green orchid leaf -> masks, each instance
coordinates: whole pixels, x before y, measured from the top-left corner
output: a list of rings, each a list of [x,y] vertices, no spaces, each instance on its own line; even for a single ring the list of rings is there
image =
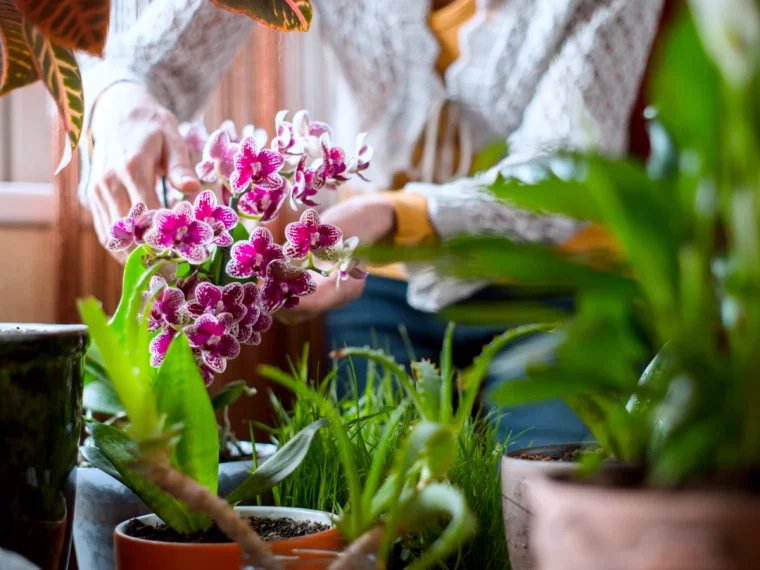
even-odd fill
[[[126,485],[120,474],[116,468],[97,447],[90,445],[80,446],[80,452],[87,462],[88,462],[98,469],[109,475],[121,483]]]
[[[129,356],[116,332],[108,324],[107,318],[99,302],[92,298],[78,302],[79,312],[83,322],[87,327],[93,343],[97,348],[103,360],[104,367],[125,410],[131,421],[131,434],[140,441],[154,437],[160,433],[161,425],[155,403],[155,398],[151,381],[134,362]]]
[[[239,380],[228,384],[213,397],[212,402],[212,406],[214,410],[219,410],[232,405],[242,396],[252,396],[258,393],[256,389],[248,386],[244,380]]]
[[[329,424],[328,420],[321,419],[314,422],[303,429],[266,461],[226,498],[230,504],[235,504],[250,500],[269,490],[293,473],[301,463],[305,457],[317,432]],[[303,477],[309,474],[302,474]]]
[[[155,513],[168,525],[175,530],[182,533],[190,533],[199,528],[192,524],[184,505],[146,480],[143,476],[132,468],[140,449],[133,439],[123,431],[111,426],[92,422],[90,426],[92,436],[97,448],[118,473],[124,484],[131,490]]]
[[[120,401],[116,392],[111,383],[97,380],[86,384],[83,393],[83,407],[91,412],[114,416],[125,412],[124,408]]]
[[[269,27],[282,31],[299,31],[304,32],[309,29],[312,18],[311,0],[210,0],[216,5],[236,13],[246,15]]]
[[[31,53],[25,39],[23,29],[23,17],[13,0],[0,0],[0,96],[13,90],[35,82],[40,78],[33,62]]]
[[[177,468],[192,479],[216,495],[218,483],[219,442],[216,419],[205,384],[188,342],[184,334],[180,334],[173,341],[160,368],[154,387],[159,413],[166,416],[166,425],[182,425],[182,433],[175,449],[173,460]],[[190,517],[194,526],[201,526],[207,519],[205,515],[193,513]]]
[[[143,264],[143,258],[146,254],[145,250],[142,246],[135,249],[129,256],[124,268],[122,280],[122,290],[121,297],[116,310],[109,324],[115,330],[122,336],[124,335],[126,321],[129,309],[130,301],[136,292],[137,286],[146,270]]]
[[[84,97],[81,73],[75,55],[71,50],[48,39],[39,29],[26,20],[23,25],[24,36],[29,47],[35,68],[57,106],[68,137],[64,155],[55,173],[57,173],[70,162],[73,151],[77,148],[82,132],[84,117]]]

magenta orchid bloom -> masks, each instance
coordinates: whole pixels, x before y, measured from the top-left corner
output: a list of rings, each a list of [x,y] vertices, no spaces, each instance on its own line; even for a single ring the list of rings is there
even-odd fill
[[[231,141],[228,133],[224,129],[220,129],[212,133],[208,139],[204,148],[202,161],[196,165],[196,173],[201,181],[207,183],[213,183],[218,180],[217,172],[226,180],[229,180],[234,171],[235,165],[234,161],[239,145]]]
[[[152,300],[151,310],[148,321],[148,331],[152,332],[168,326],[175,327],[182,326],[184,319],[184,314],[185,294],[179,289],[168,286],[166,281],[162,276],[156,275],[151,280],[148,291],[143,294],[143,297],[146,302]]]
[[[118,220],[112,227],[110,231],[111,237],[106,245],[107,249],[114,251],[118,251],[126,249],[130,247],[135,243],[139,244],[143,243],[144,235],[151,225],[153,217],[153,212],[148,212],[144,203],[137,203],[132,208],[127,217]]]
[[[323,135],[333,137],[333,130],[328,124],[316,121],[311,121],[310,117],[307,111],[303,110],[295,114],[293,120],[294,135],[297,142],[296,152],[313,159],[322,158],[322,152],[320,146],[320,140]]]
[[[262,306],[267,313],[271,313],[282,307],[289,309],[295,308],[299,303],[299,297],[308,296],[316,291],[316,284],[308,272],[298,268],[290,266],[282,260],[276,260],[271,262],[267,268],[267,276],[261,292]]]
[[[340,260],[338,268],[339,272],[339,279],[335,284],[339,287],[340,281],[344,281],[350,278],[358,279],[362,280],[367,278],[368,274],[367,272],[359,268],[359,260],[353,258],[353,253],[359,243],[359,239],[355,236],[346,240],[340,247],[338,253],[338,257]]]
[[[289,112],[284,110],[277,114],[275,123],[276,135],[272,142],[272,149],[283,153],[287,153],[295,145],[296,141],[293,124],[285,120],[285,118]]]
[[[321,250],[334,246],[342,240],[342,232],[336,227],[326,224],[322,224],[318,214],[315,210],[309,209],[302,214],[299,222],[289,223],[285,230],[285,235],[288,241],[284,249],[286,257],[297,260],[306,258],[309,252]]]
[[[257,217],[261,223],[272,221],[277,218],[282,205],[287,197],[289,187],[287,181],[282,178],[282,186],[275,189],[268,189],[256,187],[244,194],[239,200],[238,207],[242,213],[252,217]]]
[[[271,327],[273,320],[271,315],[263,311],[261,305],[259,288],[254,284],[249,282],[244,285],[245,292],[243,300],[243,303],[247,310],[246,314],[239,323],[239,331],[237,337],[238,341],[243,344],[254,345],[260,344],[261,340],[261,334],[267,331]]]
[[[199,194],[194,203],[194,211],[195,219],[205,223],[212,227],[214,234],[213,244],[223,247],[231,246],[234,241],[229,231],[237,225],[238,221],[238,216],[232,208],[222,205],[218,205],[216,196],[211,190],[206,190]]]
[[[239,149],[234,158],[234,171],[230,179],[231,186],[234,192],[241,193],[252,185],[258,187],[271,190],[282,187],[283,180],[279,173],[284,163],[283,157],[277,152],[265,149],[260,150],[254,137],[248,136],[241,141]]]
[[[231,283],[223,287],[218,286],[208,282],[202,282],[197,287],[195,291],[196,300],[187,303],[185,309],[190,316],[197,318],[204,314],[218,316],[224,313],[229,313],[235,322],[240,321],[246,314],[246,307],[243,303],[244,293],[243,285],[239,283]]]
[[[239,355],[240,347],[235,337],[238,330],[233,318],[229,313],[223,313],[217,317],[209,314],[204,314],[199,317],[194,324],[184,328],[184,332],[191,347],[200,350],[203,363],[214,372],[221,373],[226,370],[226,359],[234,359]]]
[[[345,151],[339,147],[331,145],[330,139],[329,135],[323,135],[320,140],[323,158],[328,177],[333,184],[328,183],[328,189],[335,189],[335,184],[347,181],[348,168]]]
[[[205,384],[207,388],[213,383],[215,376],[215,372],[206,365],[203,356],[203,351],[193,347],[192,352],[195,360]]]
[[[205,262],[211,254],[208,247],[214,239],[214,231],[211,226],[194,218],[193,207],[187,202],[182,202],[172,210],[162,209],[157,211],[153,220],[153,227],[144,234],[145,242],[160,253],[170,249],[174,251],[192,264],[199,264]]]
[[[238,279],[246,279],[252,277],[265,277],[268,265],[274,261],[285,259],[281,246],[274,243],[272,233],[265,228],[258,227],[251,234],[248,240],[235,243],[231,250],[231,258],[225,270],[229,276]]]
[[[291,205],[295,210],[297,203],[311,207],[315,207],[319,204],[311,198],[327,185],[327,170],[323,164],[314,169],[306,168],[306,159],[302,158],[295,170],[293,188],[291,192]]]
[[[161,332],[150,341],[149,350],[151,356],[150,361],[150,365],[155,368],[160,367],[169,349],[172,342],[180,332],[172,328],[168,327],[161,330]]]

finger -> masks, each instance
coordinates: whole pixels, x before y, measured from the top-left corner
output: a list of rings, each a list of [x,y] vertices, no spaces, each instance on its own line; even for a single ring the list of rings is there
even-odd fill
[[[93,224],[96,234],[100,243],[105,247],[110,238],[110,227],[108,224],[108,212],[101,199],[98,192],[94,190],[90,195],[89,201]]]
[[[190,160],[190,154],[186,144],[182,137],[177,130],[172,128],[165,131],[164,138],[165,168],[169,179],[172,185],[180,191],[186,194],[192,194],[200,192],[201,186]]]
[[[123,184],[127,191],[132,205],[140,202],[144,203],[149,210],[160,209],[163,205],[159,200],[156,190],[157,169],[157,165],[154,160],[146,156],[137,155],[132,159],[127,162],[122,180]]]

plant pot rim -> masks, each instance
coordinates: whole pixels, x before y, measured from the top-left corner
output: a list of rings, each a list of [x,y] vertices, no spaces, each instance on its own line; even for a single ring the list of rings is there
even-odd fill
[[[85,325],[32,323],[10,323],[2,322],[0,325],[0,338],[3,342],[12,341],[27,341],[42,338],[67,336],[80,337],[87,334],[87,328]]]
[[[599,444],[592,442],[573,442],[569,443],[565,443],[545,445],[522,448],[505,453],[503,457],[511,460],[535,462],[539,460],[534,459],[519,457],[524,454],[538,454],[555,452],[561,450],[573,450],[583,448],[600,448]]]
[[[285,545],[292,541],[298,541],[308,537],[318,537],[330,534],[335,534],[337,530],[332,515],[327,512],[295,507],[255,506],[236,506],[235,511],[245,516],[257,516],[266,518],[266,514],[275,511],[282,515],[268,518],[293,518],[297,520],[310,520],[331,526],[328,530],[299,537],[295,537],[273,541]],[[216,548],[240,548],[235,542],[223,543],[187,543],[155,541],[129,536],[124,530],[131,518],[119,524],[114,531],[114,538],[141,543],[164,545],[169,548],[200,549],[212,546]],[[162,521],[153,512],[151,514],[133,517],[146,524],[157,524]]]

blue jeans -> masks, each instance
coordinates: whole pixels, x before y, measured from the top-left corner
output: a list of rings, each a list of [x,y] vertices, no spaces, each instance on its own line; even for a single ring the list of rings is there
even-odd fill
[[[370,276],[362,296],[346,307],[329,313],[326,317],[327,348],[332,349],[345,346],[370,346],[386,350],[399,362],[407,366],[413,360],[429,359],[439,363],[443,339],[447,323],[433,314],[415,310],[406,303],[407,286],[405,282]],[[521,434],[509,446],[514,449],[535,445],[582,441],[588,439],[589,431],[563,401],[551,401],[546,403],[508,408],[500,424],[502,436]],[[456,327],[454,337],[453,365],[461,369],[466,368],[493,337],[507,329],[509,325],[497,327],[460,324]],[[473,296],[470,301],[503,301],[511,298],[507,289],[487,288]],[[360,390],[367,375],[368,363],[362,359],[352,359]],[[490,377],[486,383],[486,388],[511,379]],[[342,377],[346,383],[349,376],[345,368]]]

